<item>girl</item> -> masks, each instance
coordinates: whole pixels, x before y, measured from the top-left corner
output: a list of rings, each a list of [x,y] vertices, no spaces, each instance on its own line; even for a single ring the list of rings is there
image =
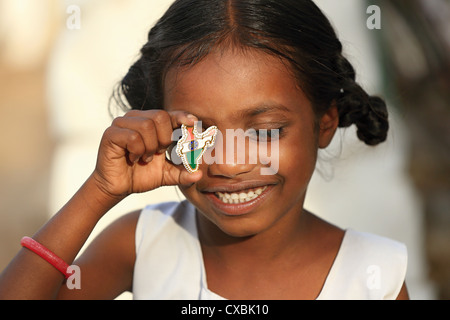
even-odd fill
[[[114,298],[124,291],[132,291],[135,299],[407,299],[408,295],[404,282],[406,270],[406,250],[403,245],[388,239],[351,230],[343,230],[320,219],[303,208],[307,187],[315,167],[318,149],[329,145],[338,127],[358,126],[357,136],[367,144],[373,146],[385,141],[389,125],[386,105],[380,98],[369,96],[355,81],[355,71],[342,53],[342,46],[328,20],[311,0],[177,0],[150,32],[139,59],[130,69],[115,94],[117,102],[133,110],[114,120],[102,137],[95,170],[75,195],[24,247],[0,276],[0,294],[1,298],[22,298],[97,299]],[[221,132],[241,129],[255,134],[247,136],[245,161],[230,160],[202,164],[199,171],[191,173],[165,156],[172,143],[172,133],[182,125],[193,126],[199,119],[206,128],[215,124]],[[145,192],[166,185],[177,185],[187,200],[180,203],[162,203],[125,215],[101,233],[73,264],[79,268],[82,286],[75,290],[64,284],[64,276],[54,267],[74,260],[95,225],[106,212],[130,194]],[[277,144],[279,152],[270,155],[278,164],[271,174],[262,175],[260,170],[269,166],[266,161],[249,162],[248,149],[255,143]],[[51,264],[40,257],[46,249],[52,251]],[[237,195],[243,200],[238,203],[227,201]],[[215,149],[216,160],[221,157]]]

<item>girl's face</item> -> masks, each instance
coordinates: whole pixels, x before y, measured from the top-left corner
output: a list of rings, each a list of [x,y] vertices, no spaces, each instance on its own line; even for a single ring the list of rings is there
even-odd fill
[[[190,186],[180,187],[183,194],[199,211],[212,227],[216,226],[226,234],[236,237],[252,236],[273,228],[280,230],[297,220],[302,209],[307,187],[315,167],[318,148],[327,146],[331,140],[337,125],[337,113],[334,107],[318,120],[314,113],[311,104],[283,62],[279,59],[255,50],[249,50],[245,52],[227,50],[209,54],[206,58],[196,65],[179,70],[172,70],[168,73],[165,84],[165,97],[164,108],[168,111],[183,110],[195,115],[201,120],[204,128],[214,125],[221,131],[224,149],[227,144],[227,130],[237,130],[254,133],[262,129],[270,130],[277,129],[280,135],[271,137],[251,134],[247,135],[245,146],[238,146],[234,143],[235,151],[242,147],[246,150],[245,163],[239,160],[236,152],[231,152],[235,157],[225,159],[226,150],[222,155],[216,151],[214,164],[201,164],[202,179]],[[256,145],[267,146],[267,157],[260,152],[256,161],[250,161],[249,150]],[[272,174],[261,175],[261,168],[268,169],[271,165],[267,163],[267,158],[272,161]],[[224,198],[234,198],[237,196],[244,198],[235,203]],[[278,148],[271,148],[272,143],[278,143]],[[240,131],[228,131],[233,132],[238,136]]]

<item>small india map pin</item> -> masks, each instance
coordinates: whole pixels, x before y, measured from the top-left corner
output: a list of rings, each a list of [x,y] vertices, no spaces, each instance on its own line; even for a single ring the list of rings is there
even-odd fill
[[[196,172],[199,168],[200,160],[204,153],[208,148],[213,147],[215,143],[215,139],[218,132],[218,128],[216,126],[212,126],[202,133],[198,133],[195,126],[191,127],[183,125],[181,126],[182,132],[182,137],[178,142],[176,151],[178,156],[181,158],[183,163],[186,170],[192,173]]]

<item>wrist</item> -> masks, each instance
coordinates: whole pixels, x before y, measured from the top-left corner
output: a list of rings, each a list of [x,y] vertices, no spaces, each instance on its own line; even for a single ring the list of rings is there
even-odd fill
[[[88,205],[94,210],[102,215],[109,211],[113,207],[123,200],[127,195],[115,195],[109,192],[108,191],[103,181],[95,171],[87,180],[81,189],[84,189],[83,196],[87,205]]]

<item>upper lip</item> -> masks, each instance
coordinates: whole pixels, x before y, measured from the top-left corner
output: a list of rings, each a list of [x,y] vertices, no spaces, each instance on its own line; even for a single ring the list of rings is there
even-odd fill
[[[231,193],[244,190],[264,187],[266,186],[275,184],[274,182],[260,181],[247,181],[243,182],[226,184],[223,184],[209,185],[201,190],[201,192],[208,193],[224,192]]]

